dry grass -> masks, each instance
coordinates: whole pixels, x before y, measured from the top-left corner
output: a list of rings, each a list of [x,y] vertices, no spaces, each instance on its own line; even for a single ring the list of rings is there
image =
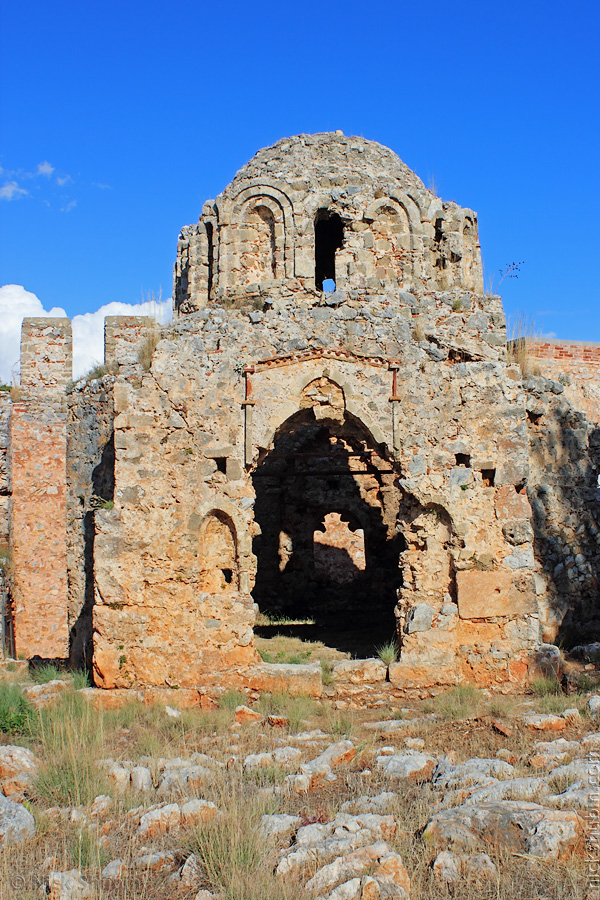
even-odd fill
[[[138,360],[144,371],[149,372],[151,368],[152,364],[153,355],[160,340],[160,329],[158,325],[154,323],[148,330],[138,350]]]
[[[540,374],[539,366],[531,352],[531,341],[540,337],[540,331],[536,326],[535,319],[522,311],[507,321],[507,360],[509,364],[515,364],[519,365],[523,377]]]
[[[313,662],[330,663],[350,658],[350,654],[328,647],[320,641],[308,641],[295,637],[279,634],[269,638],[255,637],[255,645],[263,661],[273,663],[285,663],[300,664]]]
[[[6,848],[0,859],[0,900],[38,898],[45,879],[44,860],[54,858],[53,868],[63,871],[76,867],[94,888],[96,900],[192,900],[200,886],[215,891],[221,900],[305,900],[301,885],[274,877],[275,852],[260,838],[259,825],[262,814],[285,812],[299,815],[304,823],[332,821],[344,801],[392,789],[396,795],[394,813],[400,826],[393,845],[402,855],[413,884],[411,900],[585,900],[585,860],[578,856],[558,862],[527,860],[492,845],[485,848],[498,867],[498,878],[482,885],[467,877],[451,890],[435,881],[430,867],[437,851],[423,843],[421,834],[439,797],[429,784],[413,785],[388,781],[373,763],[382,741],[403,748],[404,735],[386,735],[381,739],[361,725],[377,716],[372,710],[334,710],[328,703],[279,694],[263,695],[254,704],[264,713],[277,713],[290,718],[290,731],[320,727],[336,741],[350,735],[358,750],[353,762],[342,767],[335,782],[327,782],[305,796],[279,792],[287,771],[275,764],[253,773],[242,770],[244,755],[272,749],[286,742],[286,729],[234,725],[233,711],[240,702],[249,703],[248,697],[234,690],[222,696],[219,710],[184,710],[180,719],[169,719],[163,707],[130,703],[118,710],[96,711],[74,691],[67,692],[55,707],[33,714],[28,734],[10,736],[10,742],[29,745],[45,764],[29,803],[38,829],[34,840]],[[213,824],[191,827],[144,842],[149,849],[174,853],[171,867],[163,873],[139,870],[134,863],[142,847],[127,811],[141,803],[171,802],[182,795],[177,789],[160,796],[122,794],[106,779],[98,761],[105,757],[135,760],[146,754],[156,757],[188,757],[198,750],[230,764],[196,791],[187,792],[213,801],[222,812]],[[528,698],[505,697],[462,687],[443,692],[431,701],[414,704],[417,714],[433,708],[437,718],[423,721],[411,733],[421,735],[432,754],[452,752],[457,762],[475,756],[492,757],[503,747],[524,761],[535,742],[544,736],[527,732],[512,717],[520,712]],[[115,804],[100,838],[85,825],[76,825],[66,813],[59,821],[44,812],[51,805],[77,806],[89,814],[90,804],[99,792],[111,795]],[[191,851],[201,859],[202,883],[186,892],[168,879]],[[122,880],[101,883],[100,873],[106,862],[120,857],[129,867]],[[500,718],[514,726],[509,737],[494,731],[492,717]],[[541,690],[533,696],[536,705],[558,697],[573,705],[572,699]],[[563,734],[571,739],[594,727],[585,723]],[[568,780],[557,780],[551,787],[564,791]],[[306,748],[305,760],[318,754],[318,748]],[[516,772],[531,774],[522,764]]]

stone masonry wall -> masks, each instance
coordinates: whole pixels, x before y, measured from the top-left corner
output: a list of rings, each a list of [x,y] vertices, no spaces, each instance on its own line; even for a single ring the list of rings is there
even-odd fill
[[[95,674],[104,686],[144,683],[197,684],[216,671],[255,662],[251,631],[254,614],[251,595],[257,566],[251,543],[257,535],[253,512],[255,493],[250,477],[281,427],[303,409],[305,386],[318,379],[328,379],[342,389],[346,415],[362,423],[398,473],[389,487],[402,505],[409,498],[410,519],[396,520],[409,545],[398,563],[405,575],[398,615],[404,634],[402,659],[393,676],[400,682],[429,683],[440,679],[440,665],[449,682],[468,676],[484,683],[522,677],[524,662],[539,636],[527,498],[521,493],[529,472],[525,406],[518,370],[507,369],[503,358],[503,318],[499,302],[463,292],[459,306],[454,295],[325,295],[313,307],[302,292],[292,304],[283,290],[266,311],[205,309],[164,330],[148,374],[118,378],[115,387],[115,509],[97,513],[96,545]],[[231,532],[236,561],[213,563],[232,580],[216,592],[202,536],[209,518],[216,517]]]
[[[67,478],[66,471],[66,434],[67,416],[65,393],[72,371],[72,342],[70,321],[63,319],[25,319],[22,328],[21,357],[21,399],[12,405],[9,445],[12,485],[10,536],[13,564],[12,597],[16,652],[27,657],[66,658],[68,654],[66,507]]]
[[[542,593],[541,602],[543,637],[549,641],[559,639],[565,647],[588,642],[600,633],[600,613],[597,600],[600,581],[600,490],[597,483],[600,470],[600,430],[596,421],[588,419],[567,394],[568,388],[560,382],[541,376],[531,376],[525,380],[531,467],[528,494],[532,506],[536,553],[539,570],[537,581]]]
[[[563,341],[544,339],[529,339],[525,340],[525,351],[530,371],[537,371],[548,378],[561,383],[565,389],[565,396],[575,408],[580,410],[593,422],[600,422],[600,344],[580,341]]]
[[[10,392],[1,391],[0,396],[0,541],[5,543],[8,539],[9,521],[10,477],[8,455],[9,421],[12,402]]]

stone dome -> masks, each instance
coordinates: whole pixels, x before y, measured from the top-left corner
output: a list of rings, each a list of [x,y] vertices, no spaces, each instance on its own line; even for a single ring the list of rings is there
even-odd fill
[[[437,290],[483,290],[476,213],[438,199],[393,151],[375,142],[334,132],[289,137],[258,151],[216,198],[205,203],[198,223],[181,230],[175,271],[174,306],[176,314],[190,313],[209,304],[236,305],[247,302],[287,302],[291,298],[302,306],[318,304],[322,290],[341,289],[369,294]]]
[[[383,190],[389,185],[411,193],[432,197],[416,174],[410,170],[392,150],[377,142],[354,136],[345,136],[341,131],[312,134],[302,134],[282,139],[271,146],[261,149],[236,174],[233,180],[224,193],[236,192],[246,182],[265,178],[289,185],[298,193],[312,191],[315,186],[338,189],[363,187],[368,184]]]

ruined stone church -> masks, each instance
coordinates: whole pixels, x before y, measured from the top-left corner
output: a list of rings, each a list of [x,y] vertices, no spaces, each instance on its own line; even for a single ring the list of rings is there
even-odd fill
[[[384,676],[400,687],[467,681],[496,685],[527,680],[543,642],[599,636],[597,606],[600,535],[597,481],[599,448],[597,420],[600,348],[586,343],[529,341],[529,371],[507,356],[505,319],[500,297],[484,293],[477,214],[434,195],[395,153],[377,143],[337,132],[287,138],[257,153],[215,200],[206,201],[198,221],[180,232],[174,274],[173,323],[163,327],[143,317],[105,319],[105,374],[72,383],[72,339],[69,319],[26,319],[22,327],[20,390],[0,395],[0,530],[7,549],[3,574],[5,652],[25,658],[64,659],[93,666],[95,685],[196,687],[214,682],[252,684],[257,672],[290,679],[289,668],[262,664],[254,645],[255,614],[312,620],[363,656],[374,656],[377,645],[395,637],[400,656]]]

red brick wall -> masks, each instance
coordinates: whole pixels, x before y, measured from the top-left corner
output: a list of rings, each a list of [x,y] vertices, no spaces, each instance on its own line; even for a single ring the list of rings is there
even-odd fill
[[[43,405],[38,401],[20,401],[13,405],[10,428],[10,449],[12,469],[12,497],[11,536],[14,577],[13,588],[13,605],[17,655],[29,658],[36,655],[46,658],[64,658],[68,656],[66,512],[66,412],[50,403]]]

